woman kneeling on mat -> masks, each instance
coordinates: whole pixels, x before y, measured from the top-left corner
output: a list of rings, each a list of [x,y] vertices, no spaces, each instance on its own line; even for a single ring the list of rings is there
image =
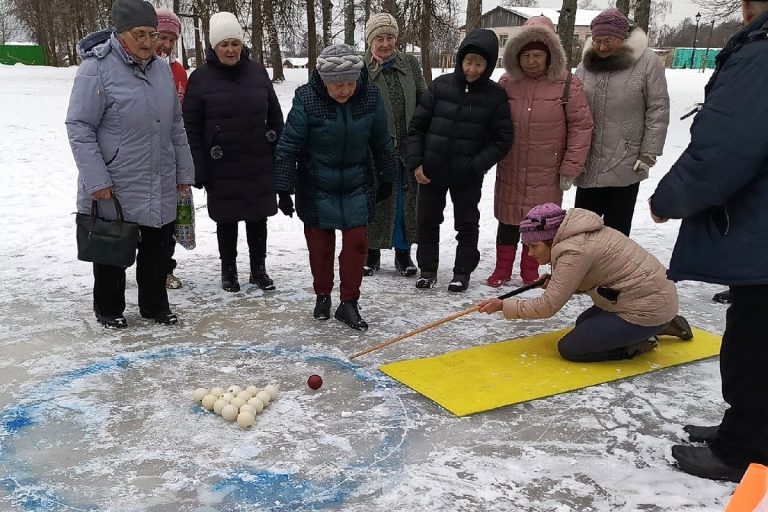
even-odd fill
[[[669,335],[688,340],[693,337],[686,319],[678,315],[678,297],[674,283],[666,278],[666,268],[651,254],[621,232],[605,226],[601,217],[588,210],[576,208],[566,211],[551,202],[531,208],[520,224],[520,234],[530,253],[541,265],[551,263],[552,273],[544,285],[545,291],[540,297],[531,299],[487,299],[479,304],[481,312],[490,313],[501,311],[507,319],[541,319],[551,317],[561,309],[574,293],[587,293],[595,303],[577,318],[576,327],[559,341],[558,350],[565,359],[582,362],[629,359],[657,347],[656,335]]]

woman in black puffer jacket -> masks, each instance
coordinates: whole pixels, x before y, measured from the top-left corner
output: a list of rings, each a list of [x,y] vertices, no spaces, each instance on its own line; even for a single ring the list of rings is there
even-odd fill
[[[274,284],[267,274],[265,266],[267,231],[267,218],[278,212],[273,180],[273,153],[276,141],[283,129],[283,115],[269,75],[262,65],[249,59],[249,50],[242,45],[243,32],[235,16],[225,11],[211,16],[209,36],[212,49],[206,50],[206,63],[191,74],[183,106],[184,121],[195,165],[197,186],[205,186],[208,196],[208,214],[217,224],[217,237],[222,270],[222,288],[236,293],[240,288],[236,268],[238,221],[245,221],[251,268],[250,282],[265,290],[274,290]]]

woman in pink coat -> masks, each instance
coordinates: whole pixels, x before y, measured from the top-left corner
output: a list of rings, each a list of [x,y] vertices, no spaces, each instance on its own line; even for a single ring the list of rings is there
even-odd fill
[[[531,17],[508,41],[504,54],[504,63],[506,71],[499,81],[507,92],[514,129],[514,142],[508,154],[497,166],[495,190],[494,213],[499,222],[496,243],[496,268],[487,280],[489,286],[498,287],[510,281],[517,245],[520,240],[519,225],[524,215],[534,206],[545,203],[562,204],[562,192],[570,188],[575,177],[581,173],[590,147],[593,123],[592,116],[580,82],[568,71],[565,53],[551,21],[545,16]],[[538,264],[524,247],[521,254],[521,278],[527,284],[538,279]]]

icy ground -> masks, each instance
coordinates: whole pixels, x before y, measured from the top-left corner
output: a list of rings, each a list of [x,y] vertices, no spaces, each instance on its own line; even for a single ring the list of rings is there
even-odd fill
[[[446,209],[439,287],[429,291],[415,290],[412,279],[395,274],[390,252],[384,252],[382,272],[364,280],[361,304],[371,330],[361,334],[335,321],[317,322],[310,317],[314,301],[301,222],[279,215],[270,219],[268,269],[278,288],[266,294],[246,283],[236,295],[221,291],[214,226],[203,207],[197,211],[197,250],[176,250],[183,287],[168,293],[181,325],[164,328],[138,316],[133,268],[129,271],[126,316],[131,328],[117,332],[98,327],[91,311],[91,266],[76,259],[74,220],[76,172],[63,123],[75,70],[0,65],[0,216],[3,220],[0,259],[0,511],[291,511],[295,510],[402,511],[422,510],[585,511],[722,511],[735,486],[686,476],[671,464],[670,447],[683,439],[682,424],[717,422],[723,409],[717,358],[460,419],[380,373],[377,365],[401,359],[425,356],[565,327],[590,303],[576,297],[551,321],[508,322],[499,317],[471,315],[350,363],[349,354],[448,315],[498,292],[482,284],[494,264],[493,172],[488,176],[482,202],[481,263],[466,294],[446,291],[454,250],[451,208]],[[645,204],[657,181],[687,144],[690,121],[677,120],[693,102],[700,101],[708,74],[668,70],[673,119],[664,155],[640,190],[632,235],[665,263],[669,258],[679,223],[654,225]],[[282,394],[247,432],[192,404],[191,391],[198,386],[279,383]],[[683,282],[679,287],[682,311],[696,326],[722,333],[725,309],[709,301],[719,287]],[[276,87],[286,115],[295,89],[305,81],[305,70],[288,70],[288,81]],[[240,277],[247,282],[247,246],[240,232]],[[314,393],[304,383],[312,372],[323,375],[325,386]],[[196,205],[205,206],[205,194],[195,190]],[[565,205],[573,204],[574,191],[568,192]]]

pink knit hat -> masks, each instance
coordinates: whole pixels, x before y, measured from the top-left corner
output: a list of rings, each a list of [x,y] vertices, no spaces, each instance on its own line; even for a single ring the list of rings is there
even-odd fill
[[[629,23],[626,17],[617,9],[610,8],[603,11],[592,20],[590,27],[593,38],[598,37],[613,36],[622,39],[627,39],[629,36]]]
[[[170,9],[164,8],[156,8],[157,20],[157,32],[173,33],[178,39],[181,29],[181,24],[179,18]]]
[[[522,242],[526,244],[533,242],[553,240],[567,212],[554,203],[546,203],[535,207],[527,213],[520,224],[519,229]]]

